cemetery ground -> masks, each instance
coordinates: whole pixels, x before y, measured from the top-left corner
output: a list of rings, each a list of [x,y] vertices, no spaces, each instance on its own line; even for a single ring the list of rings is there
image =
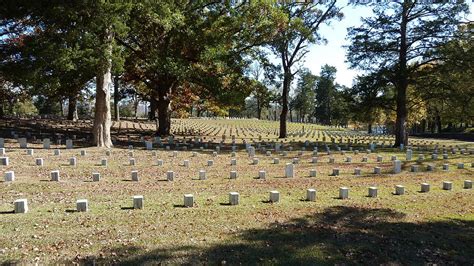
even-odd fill
[[[173,122],[177,135],[168,149],[167,139],[161,139],[162,147],[155,143],[152,150],[147,150],[141,138],[152,140],[153,123],[123,121],[114,125],[115,146],[106,156],[106,150],[88,146],[88,140],[81,137],[88,124],[67,122],[29,121],[3,122],[4,134],[13,130],[20,137],[28,132],[28,149],[33,149],[33,155],[28,155],[27,149],[20,149],[17,140],[9,135],[5,139],[5,157],[9,157],[9,164],[0,166],[2,176],[8,171],[14,171],[15,181],[0,183],[0,260],[3,264],[18,263],[144,264],[157,262],[187,264],[339,264],[423,264],[428,263],[470,265],[474,263],[474,191],[464,187],[464,180],[473,180],[474,142],[411,138],[412,160],[406,160],[406,151],[389,147],[391,139],[308,125],[290,124],[290,135],[279,153],[270,143],[276,140],[276,123],[251,120],[232,120],[212,121],[188,119]],[[13,201],[24,198],[28,200],[28,213],[18,214],[13,212]],[[73,149],[67,149],[63,141],[58,145],[55,139],[76,136]],[[76,212],[76,201],[80,199],[88,199],[88,212]],[[294,165],[294,177],[285,178],[285,164],[294,162],[294,158],[300,158]],[[257,165],[245,150],[244,139],[256,149]],[[132,196],[144,196],[143,209],[133,209]],[[392,155],[402,162],[402,173],[393,174]],[[194,194],[194,207],[183,207],[184,194]],[[239,205],[229,205],[229,192],[239,192]],[[280,192],[280,202],[269,203],[269,192],[275,190]],[[339,199],[339,187],[349,187],[349,199]],[[316,201],[306,201],[307,191],[311,188],[316,189]],[[179,137],[190,132],[203,136],[202,144],[195,142],[195,137]],[[41,140],[45,135],[51,138],[51,149],[44,149]],[[60,182],[50,181],[50,171],[59,170]],[[420,193],[420,183],[430,183],[430,192]],[[368,197],[368,187],[378,187],[377,197]],[[396,185],[404,185],[404,195],[394,195]],[[232,157],[231,142],[233,133],[236,137],[235,157]],[[452,181],[452,190],[443,190],[443,181]],[[368,143],[378,142],[374,151],[367,153]],[[217,154],[213,154],[223,135],[227,135]],[[175,171],[173,182],[166,179],[169,170]],[[206,170],[206,180],[199,180],[199,170]],[[131,173],[138,170],[139,181],[132,181]],[[100,182],[92,181],[92,173],[100,173]],[[44,158],[44,166],[36,166],[36,158]],[[237,171],[237,179],[229,179],[230,171]],[[265,179],[258,178],[260,170],[265,170]],[[70,165],[70,157],[76,157],[76,166]],[[354,175],[354,168],[361,168],[361,175]],[[334,167],[339,169],[339,176],[332,175]],[[412,165],[418,165],[418,172],[411,172]],[[380,167],[381,174],[374,174],[374,167]],[[436,145],[438,153],[434,160],[432,155]],[[309,177],[312,169],[316,170],[316,177]],[[436,166],[432,172],[427,170],[428,165]],[[54,155],[54,149],[60,149],[60,155]],[[442,164],[448,164],[448,171],[442,169]],[[448,156],[448,160],[443,158],[443,148]],[[464,169],[458,169],[459,163],[464,163]],[[102,165],[102,159],[107,159],[107,166]],[[130,158],[135,158],[135,165],[131,165]],[[236,165],[231,165],[232,158],[237,160]],[[64,135],[52,135],[53,130]],[[326,150],[325,144],[331,149],[330,155]],[[382,156],[382,162],[377,162],[377,156]],[[274,158],[279,158],[279,164],[274,164]],[[183,165],[185,160],[189,161],[188,168]],[[208,167],[208,160],[213,160],[213,165]],[[317,155],[313,151],[315,145],[318,149]],[[425,158],[417,161],[421,153]]]

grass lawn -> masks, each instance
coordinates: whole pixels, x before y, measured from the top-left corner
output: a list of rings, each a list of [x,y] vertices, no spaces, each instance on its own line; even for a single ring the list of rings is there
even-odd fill
[[[345,155],[334,151],[330,156],[319,147],[318,164],[311,163],[312,153],[310,147],[299,156],[300,139],[288,139],[294,149],[284,156],[273,151],[271,157],[258,150],[259,165],[254,165],[241,144],[236,152],[237,166],[231,166],[230,144],[225,145],[215,158],[212,154],[214,144],[203,150],[197,148],[180,151],[177,157],[172,157],[172,152],[160,147],[155,156],[142,145],[133,150],[136,166],[129,165],[129,150],[122,147],[113,148],[110,156],[105,156],[105,150],[90,147],[66,150],[62,144],[61,156],[53,156],[53,149],[42,149],[42,144],[31,144],[35,155],[30,156],[12,139],[6,139],[6,148],[10,166],[0,166],[0,173],[10,170],[15,172],[16,181],[0,183],[0,263],[49,264],[54,263],[145,264],[149,263],[194,264],[341,264],[423,264],[428,263],[470,265],[474,264],[474,190],[463,188],[464,180],[474,179],[473,155],[449,154],[449,159],[444,161],[440,152],[438,160],[431,160],[432,149],[413,152],[413,161],[404,161],[406,154],[398,149],[380,148],[370,154],[365,154],[366,145],[361,145],[359,154],[347,151]],[[25,214],[13,214],[13,200],[27,198],[30,211]],[[216,125],[217,131],[208,130],[208,139],[216,138],[228,133],[233,124]],[[295,178],[283,178],[285,165],[300,156],[300,163],[295,164]],[[403,161],[403,171],[399,174],[392,174],[392,154]],[[144,195],[144,210],[131,209],[133,195]],[[74,212],[77,199],[88,199],[89,212]],[[183,195],[189,193],[195,196],[195,208],[183,208]],[[228,206],[228,192],[240,192],[240,205]],[[340,186],[350,187],[349,200],[337,199]],[[306,191],[309,187],[317,190],[316,202],[305,201]],[[279,190],[280,203],[268,203],[270,190]],[[49,182],[51,170],[60,170],[61,182]],[[368,186],[378,186],[378,198],[367,198]],[[473,149],[474,144],[442,140],[442,145],[463,145]],[[405,185],[406,195],[394,195],[395,185]],[[431,183],[431,192],[419,193],[422,182]],[[453,190],[447,191],[442,189],[442,181],[453,181]],[[175,181],[166,181],[166,173],[169,169],[175,171]],[[91,182],[92,172],[99,172],[102,178],[101,182]],[[131,170],[138,170],[140,182],[131,181]],[[197,180],[200,169],[207,171],[207,180]],[[45,159],[44,167],[35,166],[35,157]],[[420,173],[409,172],[412,164],[420,164]],[[266,180],[257,179],[259,170],[266,170]],[[77,167],[69,166],[69,157],[77,157]],[[382,175],[372,174],[375,166],[382,166]],[[230,170],[238,171],[238,179],[229,179]],[[428,163],[437,165],[435,171],[427,172],[426,167]],[[330,176],[334,167],[340,168],[340,176]],[[356,167],[361,167],[362,176],[352,175]],[[424,154],[426,159],[421,163],[417,163],[418,154]],[[317,177],[309,177],[310,168],[317,170]],[[99,165],[103,158],[108,158],[108,167]],[[443,163],[449,163],[449,171],[440,170]],[[377,155],[383,155],[383,163],[376,163]],[[459,162],[465,163],[465,169],[456,169]],[[352,163],[343,162],[347,156],[352,156]],[[183,166],[183,160],[190,160],[189,168]],[[280,158],[280,164],[273,164],[273,157]],[[165,162],[163,166],[156,165],[159,158]],[[207,166],[207,160],[214,160],[214,166]],[[80,150],[86,150],[86,156],[80,156]],[[198,151],[198,156],[192,157],[192,151]],[[361,162],[364,156],[368,156],[368,162]],[[335,158],[335,163],[329,163],[329,157]],[[257,138],[256,134],[247,138]]]

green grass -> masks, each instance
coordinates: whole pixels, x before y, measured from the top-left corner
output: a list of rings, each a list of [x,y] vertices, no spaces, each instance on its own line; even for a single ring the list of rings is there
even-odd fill
[[[53,156],[53,150],[35,149],[35,156],[26,156],[26,151],[11,148],[16,144],[7,142],[7,153],[12,165],[6,167],[2,166],[1,171],[14,170],[17,180],[12,183],[0,182],[0,261],[4,263],[12,262],[49,264],[54,263],[145,264],[159,262],[177,264],[294,264],[423,264],[427,263],[468,265],[474,263],[474,191],[461,188],[465,179],[473,179],[472,155],[451,154],[448,160],[426,160],[418,173],[407,172],[421,152],[429,159],[431,151],[413,151],[413,161],[404,163],[404,171],[397,175],[391,174],[391,154],[404,160],[404,153],[387,147],[371,154],[332,153],[337,163],[328,164],[329,156],[320,151],[318,164],[310,164],[312,153],[306,150],[295,168],[296,178],[282,178],[285,164],[296,157],[300,146],[293,143],[295,149],[285,157],[278,155],[281,164],[275,165],[271,162],[276,153],[269,157],[259,152],[260,165],[250,165],[251,160],[242,149],[237,152],[238,166],[230,166],[230,154],[228,147],[214,158],[210,149],[200,152],[198,157],[191,157],[191,151],[180,151],[177,158],[168,156],[170,152],[160,149],[157,157],[141,148],[133,150],[138,166],[128,166],[128,149],[114,148],[108,160],[108,168],[98,165],[105,156],[105,151],[95,148],[87,148],[87,156],[81,157],[79,149],[63,150],[61,156]],[[19,198],[28,198],[30,211],[26,214],[8,214],[13,208],[12,202]],[[82,198],[88,199],[90,211],[86,213],[67,212],[75,209],[75,201]],[[142,210],[131,210],[133,195],[144,195],[146,207]],[[196,208],[182,208],[183,196],[187,193],[195,194]],[[239,191],[241,205],[227,206],[230,191]],[[382,175],[371,174],[378,154],[383,154]],[[270,189],[280,191],[281,202],[275,204],[267,203]],[[317,202],[304,201],[307,188],[317,188]],[[350,200],[337,199],[339,186],[349,186]],[[58,183],[48,181],[50,170],[60,169],[62,181]],[[393,196],[394,186],[399,184],[406,186],[406,196]],[[366,198],[368,186],[379,187],[378,198]],[[138,169],[141,178],[139,182],[125,181],[130,179],[130,170]],[[166,171],[172,169],[176,172],[175,182],[165,182]],[[445,191],[441,189],[442,181],[453,181],[453,191]],[[418,193],[422,182],[431,183],[431,192]],[[208,180],[196,180],[199,169],[206,169]],[[100,172],[103,180],[99,182],[89,182],[94,171]],[[78,158],[77,168],[66,165],[71,155]],[[34,165],[36,156],[45,158],[45,167],[39,167]],[[256,180],[260,168],[267,171],[267,180]],[[437,163],[436,172],[426,172],[426,163]],[[238,170],[238,180],[228,180],[230,170]],[[335,177],[329,175],[333,167],[339,167],[342,175]],[[362,176],[352,176],[354,167],[362,167]],[[446,145],[473,145],[469,143],[440,141]],[[314,168],[318,170],[317,178],[309,178],[309,170]],[[450,163],[450,170],[446,172],[439,169],[444,162]],[[185,158],[191,161],[189,169],[180,165]],[[465,169],[455,169],[458,162],[466,162]],[[346,156],[352,156],[352,164],[342,162]],[[164,166],[155,166],[158,158],[165,160]],[[206,166],[208,158],[214,160],[214,167]],[[364,155],[369,157],[369,163],[360,163]]]

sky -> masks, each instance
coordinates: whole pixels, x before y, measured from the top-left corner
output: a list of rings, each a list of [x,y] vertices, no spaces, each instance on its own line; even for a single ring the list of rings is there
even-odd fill
[[[343,8],[344,18],[340,21],[334,21],[330,26],[322,25],[319,32],[327,39],[327,45],[312,45],[303,65],[311,70],[312,74],[319,74],[322,66],[326,64],[337,67],[336,82],[342,85],[352,86],[352,82],[357,74],[363,74],[362,72],[348,68],[348,64],[345,63],[346,51],[342,46],[350,43],[345,39],[347,34],[347,28],[349,27],[361,25],[360,17],[367,17],[372,14],[371,7],[365,6],[360,6],[356,7],[352,6],[347,6]],[[474,0],[467,0],[470,6],[471,13],[468,18],[470,21],[474,20]]]

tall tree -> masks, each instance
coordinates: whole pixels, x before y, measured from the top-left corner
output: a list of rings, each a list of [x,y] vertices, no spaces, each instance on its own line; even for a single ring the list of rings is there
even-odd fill
[[[406,126],[408,114],[407,103],[407,88],[412,81],[415,71],[424,65],[432,63],[440,59],[434,51],[443,43],[452,37],[456,27],[461,22],[461,14],[468,12],[468,4],[445,1],[440,1],[435,3],[423,4],[415,0],[405,0],[401,1],[377,3],[373,10],[375,16],[362,19],[363,25],[359,27],[352,27],[348,29],[348,38],[352,41],[347,50],[348,60],[352,67],[370,71],[389,70],[390,80],[396,88],[396,103],[395,146],[402,144],[407,144]]]
[[[318,2],[302,3],[297,2],[285,3],[279,5],[279,9],[285,16],[284,26],[277,37],[272,42],[270,47],[273,53],[281,60],[283,73],[283,83],[281,105],[282,103],[282,109],[280,117],[280,127],[279,138],[286,138],[287,134],[287,126],[286,122],[288,113],[288,100],[291,84],[298,71],[297,67],[302,61],[308,52],[309,45],[323,42],[324,38],[318,32],[319,27],[323,24],[328,24],[335,19],[340,20],[342,17],[341,8],[336,6],[336,0],[327,2],[323,9],[318,9],[322,5]]]
[[[176,1],[161,1],[141,3],[134,5],[130,22],[130,34],[125,38],[120,39],[121,44],[128,48],[130,55],[127,59],[126,70],[129,78],[142,82],[152,90],[151,95],[154,99],[158,113],[157,126],[157,135],[165,136],[170,134],[172,101],[186,100],[179,95],[187,90],[202,98],[218,104],[241,102],[248,96],[248,78],[244,78],[244,70],[249,64],[246,57],[253,49],[268,41],[276,33],[271,6],[265,3],[245,2],[234,6],[223,2],[192,1],[192,3]]]
[[[315,98],[315,90],[318,79],[318,76],[312,74],[309,69],[304,69],[301,73],[297,85],[294,98],[295,104],[295,108],[298,113],[297,117],[299,118],[299,122],[306,122],[305,118],[309,115],[311,115],[314,110]]]
[[[333,110],[333,106],[335,103],[336,88],[335,77],[337,70],[334,66],[330,66],[326,64],[327,65],[322,66],[319,78],[316,85],[315,92],[315,107],[314,114],[317,120],[322,124],[331,125],[332,121]]]

